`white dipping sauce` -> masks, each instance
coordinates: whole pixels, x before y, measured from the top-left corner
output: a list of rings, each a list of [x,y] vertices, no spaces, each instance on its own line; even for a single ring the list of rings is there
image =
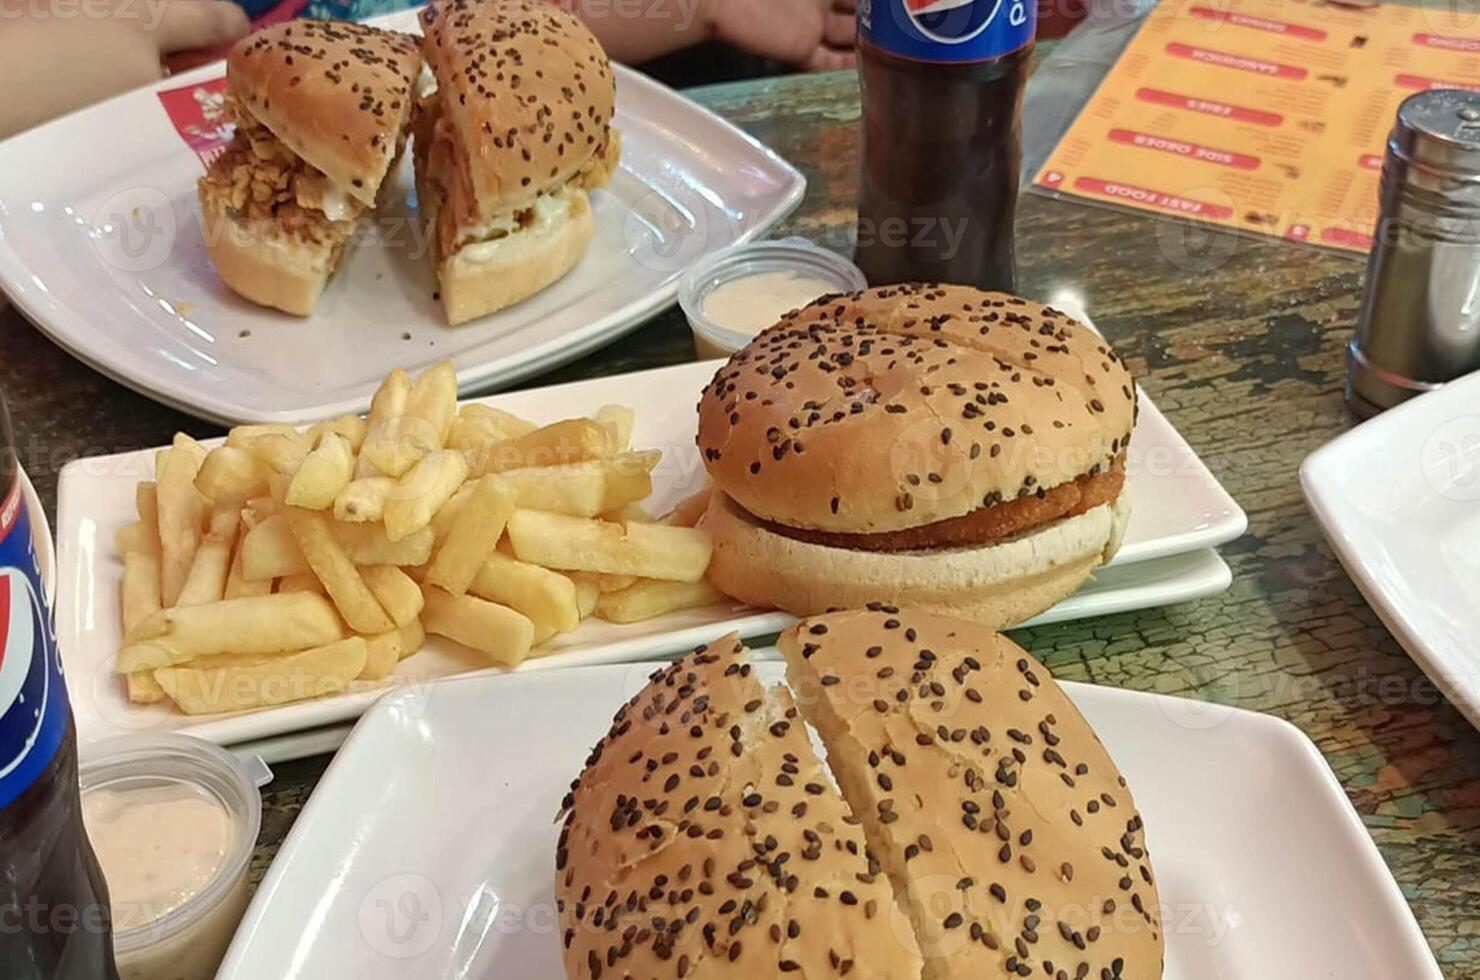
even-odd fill
[[[83,819],[109,888],[117,929],[135,929],[175,911],[203,892],[222,868],[236,835],[233,819],[218,799],[200,788],[177,782],[115,789],[100,787],[82,794]]]
[[[705,297],[702,311],[705,318],[724,329],[752,336],[777,322],[785,313],[807,304],[825,294],[838,291],[839,287],[830,280],[807,276],[791,271],[761,273],[732,280],[721,284]]]

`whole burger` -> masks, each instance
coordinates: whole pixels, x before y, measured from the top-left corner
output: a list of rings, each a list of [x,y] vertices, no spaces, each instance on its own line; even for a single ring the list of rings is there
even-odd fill
[[[1125,456],[1136,414],[1136,388],[1124,365],[1101,337],[1063,312],[1017,297],[965,287],[916,284],[823,298],[788,315],[731,358],[705,389],[699,407],[698,448],[716,488],[702,523],[715,540],[710,578],[718,588],[750,604],[807,615],[884,600],[965,616],[997,629],[1023,621],[1069,595],[1118,548],[1130,508],[1124,494]]]

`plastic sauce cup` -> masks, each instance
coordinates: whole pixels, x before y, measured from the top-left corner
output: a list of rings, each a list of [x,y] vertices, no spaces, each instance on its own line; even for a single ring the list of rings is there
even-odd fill
[[[789,273],[829,283],[828,292],[851,292],[864,289],[867,283],[861,271],[849,261],[802,238],[738,245],[720,252],[699,263],[681,278],[678,291],[679,301],[692,329],[696,348],[701,359],[729,356],[749,344],[755,335],[772,323],[758,323],[750,333],[726,328],[705,316],[705,302],[716,289],[735,281],[768,273]]]
[[[209,881],[191,898],[155,919],[147,911],[121,908],[115,899],[115,957],[121,980],[212,980],[247,906],[247,870],[260,828],[262,807],[259,788],[271,780],[271,772],[259,757],[242,758],[203,740],[177,735],[127,735],[86,745],[79,774],[83,797],[100,790],[122,793],[182,787],[220,805],[229,818],[230,830],[225,855]],[[105,878],[109,875],[106,854],[98,854]]]

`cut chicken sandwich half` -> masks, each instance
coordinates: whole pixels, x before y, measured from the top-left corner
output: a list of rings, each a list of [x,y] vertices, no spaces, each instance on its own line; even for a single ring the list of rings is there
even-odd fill
[[[414,155],[420,208],[429,232],[445,315],[455,325],[489,314],[535,294],[566,275],[585,255],[595,232],[588,192],[608,183],[621,153],[618,133],[610,126],[615,102],[615,80],[601,44],[577,18],[542,0],[445,0],[422,11],[423,53],[437,85],[417,102]]]
[[[421,59],[415,37],[351,23],[296,21],[264,29],[240,41],[228,58],[227,97],[237,125],[235,137],[199,182],[207,251],[227,287],[253,302],[302,316],[310,315],[328,280],[340,264],[359,217],[374,206],[381,186],[401,153],[410,123]]]

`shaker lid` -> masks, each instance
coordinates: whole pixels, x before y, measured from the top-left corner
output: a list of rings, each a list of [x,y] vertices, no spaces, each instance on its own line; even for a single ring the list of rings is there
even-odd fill
[[[1393,148],[1399,155],[1419,165],[1450,173],[1454,176],[1480,178],[1480,92],[1450,89],[1436,89],[1412,95],[1400,105],[1392,138]]]

